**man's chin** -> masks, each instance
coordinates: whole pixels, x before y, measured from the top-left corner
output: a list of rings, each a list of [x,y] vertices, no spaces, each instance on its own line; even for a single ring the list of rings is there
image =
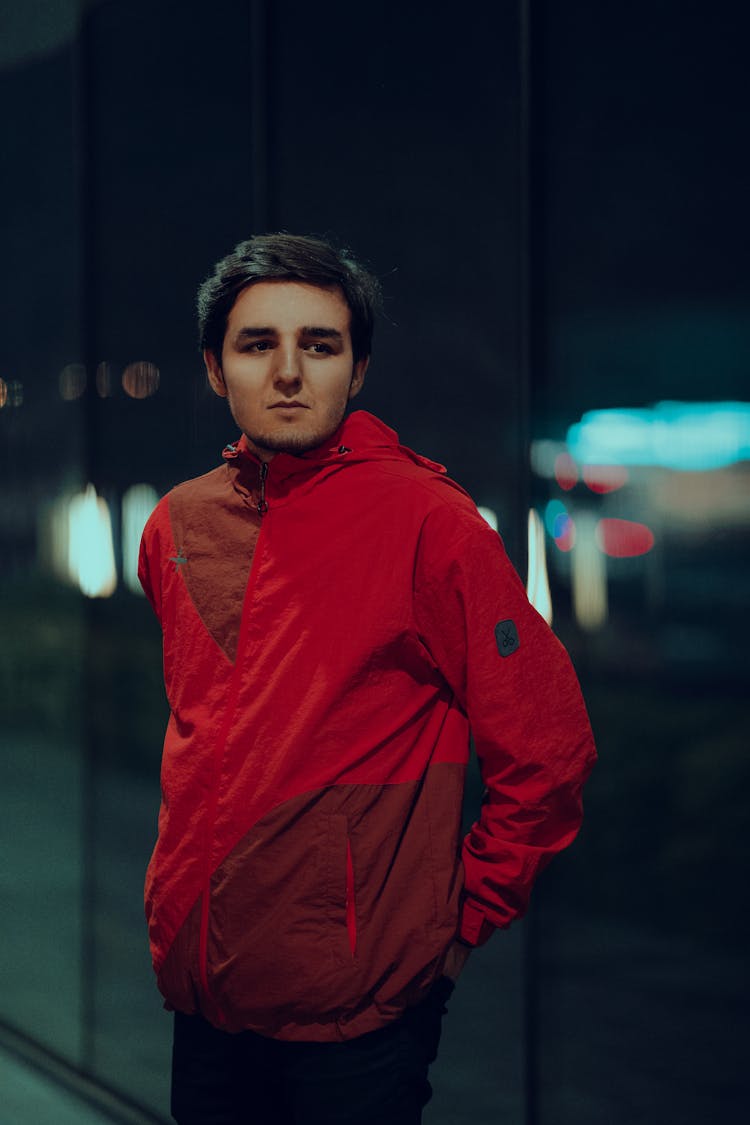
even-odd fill
[[[245,435],[250,445],[262,453],[272,454],[283,453],[299,455],[322,445],[335,433],[335,429],[323,433],[301,430],[296,432],[266,433],[251,434],[246,432]]]

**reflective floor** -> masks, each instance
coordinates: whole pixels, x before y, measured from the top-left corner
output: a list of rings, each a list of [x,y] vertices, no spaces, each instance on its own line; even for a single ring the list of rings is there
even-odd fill
[[[0,1089],[2,1093],[0,1104],[0,1125],[109,1125],[116,1119],[103,1115],[88,1103],[11,1055],[0,1049]]]
[[[747,972],[742,953],[686,935],[661,932],[650,923],[646,909],[639,924],[588,916],[577,908],[545,910],[541,894],[537,916],[540,937],[537,1110],[542,1125],[650,1125],[664,1119],[686,1125],[745,1125],[747,1097]],[[0,762],[0,785],[7,811],[0,823],[0,853],[4,858],[3,905],[9,917],[24,922],[6,929],[0,967],[0,994],[11,1027],[67,1059],[79,1058],[78,930],[71,920],[80,891],[73,858],[79,845],[70,751],[64,744],[16,741]],[[168,1121],[170,1019],[162,1010],[148,963],[140,902],[146,842],[152,831],[156,784],[119,770],[100,770],[97,807],[106,829],[96,854],[100,878],[93,1073],[111,1088],[131,1096]],[[474,953],[451,1000],[438,1062],[430,1076],[436,1094],[425,1114],[425,1125],[456,1125],[470,1117],[473,1125],[519,1125],[524,1118],[523,1027],[521,975],[523,928],[517,925]],[[113,1119],[0,1051],[0,1125],[88,1125]]]

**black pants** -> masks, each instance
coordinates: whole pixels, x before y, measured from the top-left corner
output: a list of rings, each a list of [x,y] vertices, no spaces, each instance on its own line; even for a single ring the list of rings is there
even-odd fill
[[[427,1078],[428,1066],[436,1058],[445,1003],[454,987],[450,980],[441,977],[423,1003],[407,1011],[402,1018],[384,1028],[348,1041],[329,1043],[290,1043],[269,1039],[248,1031],[232,1035],[216,1029],[201,1017],[175,1013],[172,1082],[172,1113],[178,1125],[420,1125],[423,1108],[433,1093]]]

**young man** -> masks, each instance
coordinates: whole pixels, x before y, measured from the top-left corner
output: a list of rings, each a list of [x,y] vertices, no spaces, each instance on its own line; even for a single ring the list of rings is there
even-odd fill
[[[416,1125],[431,1093],[426,1073],[437,1049],[443,1005],[471,949],[523,913],[537,871],[579,830],[581,786],[594,758],[591,734],[574,673],[565,652],[528,601],[499,539],[443,468],[399,445],[396,434],[367,412],[345,413],[364,382],[378,285],[355,261],[316,239],[277,234],[242,242],[199,290],[199,315],[207,374],[213,390],[226,399],[241,436],[225,448],[222,467],[174,489],[159,504],[144,531],[140,578],[163,627],[165,680],[171,711],[164,749],[159,835],[147,876],[146,905],[157,982],[175,1017],[172,1111],[179,1125],[333,1125]],[[460,812],[471,729],[487,790],[479,819],[461,845]]]

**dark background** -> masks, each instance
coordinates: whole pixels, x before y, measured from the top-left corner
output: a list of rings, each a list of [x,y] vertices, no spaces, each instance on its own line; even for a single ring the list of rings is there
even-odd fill
[[[493,509],[514,562],[526,577],[526,510],[562,493],[530,468],[530,443],[560,442],[586,409],[749,399],[746,14],[741,4],[507,2],[478,7],[277,3],[37,2],[0,9],[0,125],[3,139],[0,375],[2,756],[0,760],[3,944],[0,966],[0,1017],[6,1042],[28,1047],[161,1120],[166,1113],[170,1026],[151,981],[141,909],[141,880],[155,832],[160,744],[165,717],[157,628],[144,601],[120,583],[111,599],[86,599],[50,566],[50,514],[91,481],[110,505],[119,559],[119,516],[126,489],[143,481],[163,494],[174,482],[212,467],[233,431],[224,406],[207,391],[197,348],[193,294],[215,260],[253,231],[280,229],[329,235],[350,246],[380,276],[387,299],[361,406],[381,416],[409,445],[444,463],[480,504]],[[607,563],[608,619],[597,629],[582,628],[571,593],[571,563],[547,537],[555,629],[573,654],[589,706],[602,759],[588,787],[586,828],[572,850],[542,876],[529,919],[474,954],[452,1002],[427,1121],[558,1125],[744,1122],[747,1095],[748,743],[747,727],[748,473],[746,460],[715,472],[639,472],[612,502],[573,489],[573,509],[659,520],[653,553]],[[140,361],[159,368],[157,393],[132,399],[121,383],[126,366]],[[64,400],[60,372],[85,369],[85,390]],[[471,815],[482,787],[472,775],[466,810]]]

